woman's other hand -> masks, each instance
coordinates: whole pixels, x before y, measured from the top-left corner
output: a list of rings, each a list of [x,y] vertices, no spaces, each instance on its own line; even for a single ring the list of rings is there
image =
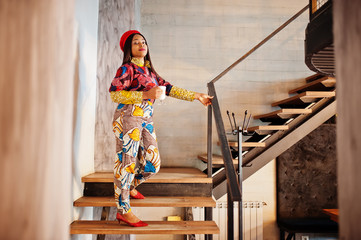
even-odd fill
[[[208,106],[211,105],[211,102],[213,98],[213,96],[210,96],[206,94],[200,93],[195,93],[195,99],[199,100],[204,106]]]
[[[163,92],[162,88],[158,87],[155,87],[149,90],[150,91],[143,92],[143,99],[157,99],[161,97],[163,93]]]

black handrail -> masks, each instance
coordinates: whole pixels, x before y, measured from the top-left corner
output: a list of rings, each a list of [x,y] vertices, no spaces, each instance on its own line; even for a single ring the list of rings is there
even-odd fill
[[[212,105],[218,136],[220,142],[222,154],[223,156],[227,179],[228,186],[230,186],[230,190],[229,194],[230,194],[233,201],[241,201],[241,193],[239,187],[239,185],[236,174],[236,171],[234,167],[232,157],[230,151],[222,117],[216,92],[214,86],[213,82],[209,82],[208,85],[209,94],[214,97],[212,100]]]

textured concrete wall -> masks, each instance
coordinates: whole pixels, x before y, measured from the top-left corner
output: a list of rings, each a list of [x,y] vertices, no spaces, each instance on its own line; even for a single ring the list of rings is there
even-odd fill
[[[113,113],[117,105],[111,101],[108,90],[118,68],[121,65],[123,56],[119,46],[119,39],[124,32],[134,27],[134,0],[99,0],[98,50],[97,85],[96,119],[95,134],[95,155],[94,166],[96,171],[112,171],[114,162],[115,148],[115,139],[112,130],[112,125]]]
[[[280,218],[328,218],[321,209],[328,209],[337,208],[337,173],[336,138],[336,124],[324,124],[319,127],[278,157],[277,160],[277,175],[278,213]]]
[[[140,13],[140,29],[146,37],[148,41],[154,66],[160,75],[175,85],[199,92],[207,92],[206,84],[217,75],[307,4],[307,1],[296,2],[289,6],[286,1],[277,0],[267,1],[209,1],[205,2],[193,1],[176,1],[148,0],[135,5]],[[287,91],[292,88],[301,84],[301,78],[313,74],[305,67],[303,47],[304,31],[309,18],[305,12],[303,15],[232,71],[216,84],[223,114],[228,110],[235,112],[238,124],[242,122],[243,112],[247,109],[253,114],[265,113],[272,110],[270,103],[288,96]],[[124,1],[104,1],[100,1],[99,28],[97,114],[95,153],[95,169],[99,171],[111,170],[113,165],[114,140],[111,129],[111,119],[115,106],[110,100],[107,90],[117,68],[121,63],[122,56],[118,44],[119,37],[124,31],[134,27],[134,2],[130,1],[128,6]],[[206,149],[206,111],[199,102],[189,103],[168,97],[163,105],[156,104],[155,113],[155,122],[163,166],[201,166],[196,159],[197,154],[204,153]],[[224,119],[228,131],[230,127],[227,118]]]
[[[150,0],[142,1],[135,1],[136,12],[140,12],[140,19],[135,19],[135,25],[140,25],[139,30],[144,34],[148,41],[154,66],[159,74],[174,85],[201,92],[207,92],[206,83],[221,72],[307,4],[307,0],[290,2],[284,0],[256,1],[235,0],[185,1]],[[253,114],[261,114],[272,110],[270,103],[288,96],[287,91],[303,83],[302,78],[313,74],[304,63],[304,31],[308,22],[308,13],[303,15],[232,71],[216,84],[223,115],[228,110],[235,112],[239,124],[246,108]],[[206,152],[206,109],[198,102],[190,103],[170,98],[166,98],[164,105],[155,104],[155,124],[163,166],[190,166],[205,167],[197,158],[197,154]],[[119,37],[113,32],[105,35],[99,26],[99,68],[106,69],[107,73],[98,73],[98,101],[105,103],[106,107],[98,104],[97,111],[101,119],[97,126],[96,147],[95,170],[113,170],[113,138],[110,122],[115,106],[111,104],[106,91],[118,65],[114,59],[121,57],[117,42]],[[275,225],[275,164],[273,160],[267,167],[246,184],[245,192],[247,200],[263,200],[267,202],[265,218],[265,239],[277,239],[277,229]],[[113,49],[105,53],[102,49],[109,46]],[[155,214],[156,210],[147,210],[147,214]],[[226,127],[230,130],[227,118],[224,118]],[[116,28],[119,35],[125,30]],[[111,21],[122,21],[113,16]],[[107,42],[101,43],[101,38],[106,38]],[[118,23],[103,23],[113,26]],[[219,151],[215,145],[215,152]],[[251,125],[258,124],[254,121]],[[129,14],[128,10],[123,14]]]
[[[309,1],[286,1],[282,0],[256,1],[235,0],[185,1],[145,0],[141,6],[141,29],[148,41],[154,66],[160,75],[173,84],[191,90],[207,92],[206,83],[216,76],[306,5]],[[288,90],[303,84],[302,78],[313,74],[304,63],[304,31],[308,22],[308,13],[304,14],[228,74],[223,79],[215,83],[223,114],[228,110],[235,112],[239,125],[246,109],[253,114],[261,114],[272,110],[270,103],[288,96]],[[204,167],[196,158],[198,154],[206,152],[206,110],[197,102],[191,103],[167,98],[164,105],[155,105],[155,123],[163,166],[193,166]],[[278,239],[278,229],[275,223],[276,215],[275,186],[275,160],[244,182],[244,199],[249,200],[260,200],[268,203],[264,208],[264,240]],[[228,119],[224,115],[225,127],[230,130]],[[215,152],[219,151],[218,147],[214,146]],[[213,141],[218,141],[216,135]],[[254,121],[251,125],[258,124]]]
[[[207,92],[206,83],[212,79],[307,4],[309,1],[296,1],[291,4],[286,1],[277,0],[267,1],[238,1],[234,0],[184,1],[147,0],[142,2],[141,11],[141,29],[148,41],[154,66],[160,75],[175,85],[200,92]],[[300,84],[300,78],[305,77],[312,74],[304,64],[304,53],[303,49],[304,31],[309,18],[305,12],[303,15],[263,47],[257,51],[216,84],[222,110],[224,115],[227,109],[235,113],[239,124],[246,108],[253,114],[265,113],[271,110],[270,103],[288,96],[287,90]],[[156,106],[155,111],[155,123],[163,166],[195,166],[197,154],[206,152],[206,111],[198,102],[192,103],[167,98],[164,105]],[[230,129],[227,118],[224,118],[228,130]]]

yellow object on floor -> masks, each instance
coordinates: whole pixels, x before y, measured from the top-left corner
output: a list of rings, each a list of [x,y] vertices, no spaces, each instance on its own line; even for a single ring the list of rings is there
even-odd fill
[[[179,216],[168,216],[167,219],[167,221],[182,221],[181,217]]]

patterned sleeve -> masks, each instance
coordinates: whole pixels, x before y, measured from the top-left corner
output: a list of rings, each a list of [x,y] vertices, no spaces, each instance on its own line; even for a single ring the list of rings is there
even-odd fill
[[[189,101],[193,101],[195,96],[195,92],[184,89],[171,85],[171,84],[160,77],[157,77],[157,80],[160,86],[166,86],[166,95],[172,97],[183,100]]]
[[[141,103],[143,99],[143,92],[141,91],[131,91],[122,90],[118,91],[111,91],[110,94],[112,101],[116,103],[128,104],[132,104]]]
[[[195,92],[184,89],[174,86],[173,85],[170,91],[169,96],[172,97],[183,100],[189,101],[193,101],[195,97]]]
[[[133,72],[134,72],[131,66],[129,65],[122,65],[117,71],[116,75],[113,80],[110,87],[109,92],[110,92],[110,96],[113,102],[125,104],[131,104],[140,103],[142,102],[143,92],[139,91],[128,91],[131,85],[133,78]]]
[[[113,80],[110,87],[109,92],[116,91],[125,90],[129,90],[131,83],[133,79],[133,75],[134,73],[133,69],[130,65],[124,64],[126,65],[122,65],[117,71],[116,75]]]

